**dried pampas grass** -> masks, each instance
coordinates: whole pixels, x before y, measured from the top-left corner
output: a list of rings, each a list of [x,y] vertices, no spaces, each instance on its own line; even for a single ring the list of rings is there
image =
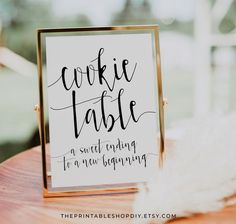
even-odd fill
[[[156,172],[147,184],[147,188],[140,191],[137,196],[134,205],[134,213],[142,213],[175,214],[179,217],[186,217],[198,213],[205,213],[218,210],[230,204],[236,203],[235,199],[225,199],[236,193],[236,114],[218,117],[212,117],[208,119],[195,121],[187,131],[183,138],[177,141],[173,148],[167,151],[163,169]],[[147,223],[151,220],[138,219],[134,223]],[[164,219],[154,219],[160,223],[165,223],[169,218]]]

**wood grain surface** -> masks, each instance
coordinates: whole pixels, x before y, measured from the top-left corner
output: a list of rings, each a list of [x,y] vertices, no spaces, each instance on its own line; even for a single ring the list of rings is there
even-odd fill
[[[116,214],[121,213],[132,213],[132,205],[136,194],[104,195],[106,196],[91,196],[59,198],[49,198],[43,199],[42,194],[41,155],[38,146],[36,148],[23,152],[0,164],[0,224],[71,224],[78,223],[86,224],[101,223],[108,224],[119,223],[123,224],[134,223],[132,219],[117,219],[67,218],[62,218],[60,214],[84,214],[88,213],[99,214],[107,214],[112,213]],[[224,210],[214,213],[204,215],[200,215],[186,219],[180,219],[169,222],[175,224],[236,224],[236,206],[232,206],[224,209]]]

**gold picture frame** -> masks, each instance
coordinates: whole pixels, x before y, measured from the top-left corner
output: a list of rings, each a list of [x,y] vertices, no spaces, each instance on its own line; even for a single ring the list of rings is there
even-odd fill
[[[161,167],[163,162],[164,148],[164,104],[162,88],[161,65],[160,57],[159,36],[159,26],[155,25],[143,25],[141,26],[123,26],[101,27],[66,28],[44,29],[37,29],[37,60],[38,74],[39,96],[39,105],[36,105],[35,110],[38,114],[38,121],[42,154],[42,163],[43,185],[43,197],[56,197],[76,195],[88,195],[107,194],[135,192],[138,190],[137,183],[131,184],[105,185],[100,186],[86,187],[79,187],[67,189],[61,188],[62,189],[53,190],[50,183],[51,179],[50,173],[50,169],[49,165],[47,161],[47,154],[50,146],[46,144],[45,114],[45,104],[44,97],[45,91],[44,87],[43,70],[43,46],[42,48],[43,35],[57,34],[64,33],[75,33],[79,32],[83,33],[90,32],[115,32],[113,33],[120,32],[132,31],[141,32],[152,32],[154,36],[155,53],[156,63],[157,80],[158,96],[157,103],[159,111],[159,126],[160,130],[159,151],[160,155],[159,160],[159,164]]]

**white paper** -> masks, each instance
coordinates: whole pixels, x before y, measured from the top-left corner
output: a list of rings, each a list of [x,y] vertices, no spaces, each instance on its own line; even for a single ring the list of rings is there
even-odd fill
[[[83,36],[52,36],[46,37],[46,61],[48,92],[50,139],[51,157],[52,187],[65,187],[123,183],[142,182],[146,181],[152,172],[157,169],[158,151],[157,138],[158,122],[156,74],[154,54],[151,33],[137,34],[89,35]],[[118,104],[118,97],[119,91],[123,122],[122,126]],[[96,115],[98,131],[96,130],[93,120],[92,109]],[[103,92],[104,97],[103,101],[104,105],[103,110],[105,119],[102,119],[101,98]],[[133,108],[133,117],[130,111],[130,101],[135,101]],[[86,69],[88,65],[91,86],[87,78]],[[117,67],[118,78],[115,79],[114,63]],[[111,129],[112,117],[116,120]],[[72,95],[77,106],[73,106]],[[103,66],[106,66],[105,71],[101,72]],[[77,122],[73,121],[76,113]],[[98,71],[100,59],[100,74]],[[62,77],[63,67],[65,72]],[[126,76],[122,68],[125,68]],[[77,71],[76,76],[73,69]],[[85,118],[87,113],[87,124]],[[77,132],[74,130],[77,125]],[[63,76],[65,81],[63,86]]]

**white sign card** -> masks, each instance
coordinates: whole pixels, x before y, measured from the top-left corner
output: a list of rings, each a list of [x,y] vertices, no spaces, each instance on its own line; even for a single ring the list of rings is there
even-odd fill
[[[146,182],[152,172],[156,172],[159,153],[157,141],[159,129],[159,120],[156,54],[154,36],[152,32],[109,32],[93,33],[82,33],[49,35],[45,37],[46,74],[49,120],[51,179],[53,188],[65,187],[90,186],[110,184]]]

